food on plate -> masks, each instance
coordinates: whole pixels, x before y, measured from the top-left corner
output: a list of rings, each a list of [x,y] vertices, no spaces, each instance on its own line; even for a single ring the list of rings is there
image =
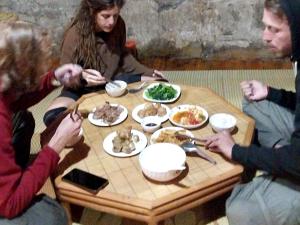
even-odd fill
[[[168,85],[161,83],[158,85],[153,87],[146,90],[146,96],[149,98],[157,100],[168,100],[172,99],[176,96],[177,92],[178,91],[171,86],[172,85]]]
[[[167,113],[166,108],[164,107],[159,103],[146,103],[143,109],[142,109],[138,111],[138,115],[141,119],[142,118],[150,116],[156,116],[162,117],[166,115]]]
[[[105,102],[105,103],[103,106],[97,107],[94,113],[93,114],[93,119],[101,119],[108,124],[113,123],[118,119],[123,110],[123,108],[119,106],[111,106],[109,102]]]
[[[171,119],[176,123],[184,125],[194,125],[201,124],[206,118],[202,110],[201,110],[196,107],[191,107],[186,109],[176,112]]]
[[[133,135],[131,131],[133,127],[129,126],[124,129],[116,131],[117,134],[112,141],[113,143],[113,151],[117,153],[123,152],[127,154],[129,154],[133,151],[135,150],[135,143],[139,142],[139,136],[137,135]]]
[[[155,143],[171,143],[175,144],[180,145],[186,141],[190,140],[188,139],[190,138],[179,137],[175,134],[180,134],[187,135],[186,130],[179,130],[169,129],[166,129],[162,130],[157,138],[155,139],[154,140]]]

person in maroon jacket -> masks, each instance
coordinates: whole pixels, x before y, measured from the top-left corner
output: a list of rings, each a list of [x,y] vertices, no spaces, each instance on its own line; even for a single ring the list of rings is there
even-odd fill
[[[44,195],[36,195],[48,178],[55,169],[59,160],[59,153],[67,143],[78,136],[81,126],[81,115],[73,115],[73,119],[68,115],[61,122],[47,144],[43,146],[41,150],[34,161],[28,165],[31,138],[34,130],[34,121],[32,116],[26,109],[40,101],[55,88],[55,83],[60,83],[67,86],[77,86],[82,69],[79,65],[69,64],[64,65],[53,71],[49,72],[42,76],[49,68],[50,41],[45,31],[38,29],[27,23],[20,22],[0,23],[0,135],[0,224],[37,225],[67,225],[67,217],[62,207],[54,200]]]
[[[277,56],[289,56],[294,66],[296,92],[270,87],[257,80],[243,81],[241,85],[245,98],[243,105],[243,110],[255,119],[258,138],[258,142],[247,147],[236,144],[229,133],[220,133],[204,138],[205,146],[213,151],[222,153],[226,157],[248,168],[262,170],[263,174],[254,178],[251,182],[237,185],[226,203],[226,214],[231,225],[293,225],[300,224],[300,100],[300,70],[297,62],[300,58],[300,0],[265,0],[263,18],[264,25],[263,40]]]

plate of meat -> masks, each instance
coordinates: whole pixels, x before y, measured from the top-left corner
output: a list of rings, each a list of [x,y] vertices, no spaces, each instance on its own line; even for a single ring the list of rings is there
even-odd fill
[[[132,115],[133,119],[139,123],[141,123],[143,119],[144,118],[150,116],[154,116],[158,118],[158,120],[162,122],[162,123],[168,120],[170,111],[169,107],[163,104],[157,103],[145,103],[135,107],[132,112]]]
[[[111,133],[104,139],[103,144],[104,151],[113,156],[120,157],[129,157],[137,154],[141,152],[147,145],[147,139],[145,135],[141,132],[133,129],[130,126],[123,129],[115,131]]]
[[[128,113],[127,109],[123,106],[118,104],[111,104],[107,102],[103,105],[99,106],[95,108],[90,112],[88,116],[88,120],[93,124],[97,126],[101,126],[106,127],[116,125],[124,121],[127,117]]]

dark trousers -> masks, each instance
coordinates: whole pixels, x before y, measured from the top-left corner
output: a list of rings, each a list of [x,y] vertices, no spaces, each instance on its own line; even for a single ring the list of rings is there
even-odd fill
[[[20,167],[24,169],[27,165],[29,161],[30,151],[31,145],[31,141],[34,131],[35,126],[35,122],[32,113],[26,110],[22,111],[20,111],[14,114],[13,117],[12,124],[13,122],[13,136],[12,143],[15,150],[15,158],[16,162]]]

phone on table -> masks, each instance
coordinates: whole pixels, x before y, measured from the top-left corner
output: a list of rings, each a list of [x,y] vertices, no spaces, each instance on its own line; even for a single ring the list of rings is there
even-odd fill
[[[93,193],[95,194],[96,193],[103,188],[109,184],[108,180],[102,177],[98,176],[95,175],[79,169],[75,168],[61,178],[65,181],[75,185],[83,189]]]

